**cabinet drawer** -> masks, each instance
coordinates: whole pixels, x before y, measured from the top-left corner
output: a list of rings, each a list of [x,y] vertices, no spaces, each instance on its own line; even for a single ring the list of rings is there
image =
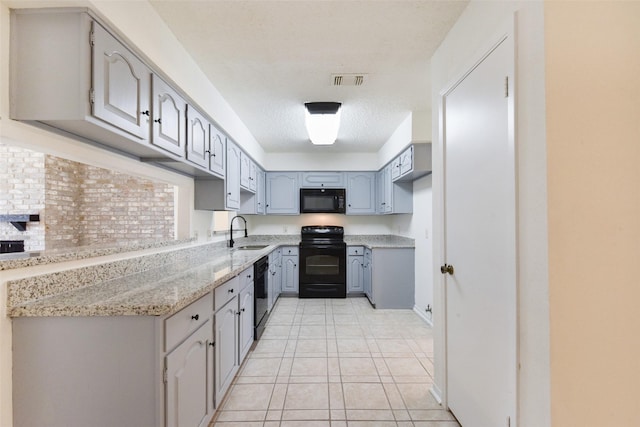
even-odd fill
[[[299,247],[295,246],[291,246],[293,247],[283,247],[282,250],[282,255],[287,256],[298,256],[299,254]]]
[[[211,294],[209,293],[189,305],[165,320],[164,330],[165,334],[165,351],[169,350],[179,343],[206,321],[211,315],[213,310],[211,298]]]
[[[364,255],[364,247],[360,246],[348,246],[347,249],[347,255],[351,256],[354,255]]]
[[[240,286],[240,290],[244,290],[247,286],[253,285],[254,279],[254,271],[253,267],[251,267],[246,269],[238,276],[239,278]]]
[[[237,276],[218,287],[214,289],[215,296],[214,300],[215,302],[215,312],[221,308],[229,301],[235,296],[238,295],[241,289],[239,276]]]

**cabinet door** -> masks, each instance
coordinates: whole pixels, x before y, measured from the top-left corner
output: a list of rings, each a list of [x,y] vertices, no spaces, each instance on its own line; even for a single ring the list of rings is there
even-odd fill
[[[129,51],[97,23],[93,21],[92,26],[94,41],[92,49],[92,82],[93,92],[92,115],[120,129],[145,141],[149,139],[150,101],[151,71]]]
[[[226,144],[226,137],[217,129],[212,125],[210,125],[210,137],[209,170],[223,178],[225,174]]]
[[[157,76],[153,74],[152,83],[153,111],[152,114],[153,119],[152,128],[152,144],[170,152],[178,156],[184,157],[185,153],[186,139],[185,123],[186,119],[186,103],[182,97],[172,88]]]
[[[254,340],[254,332],[253,328],[254,324],[254,291],[253,280],[251,283],[242,290],[239,296],[239,357],[238,364],[241,364],[252,345]]]
[[[384,213],[391,213],[393,210],[392,175],[392,166],[391,164],[384,168],[383,186],[384,184]]]
[[[166,410],[167,418],[166,423],[167,427],[197,427],[205,425],[213,410],[211,397],[213,390],[213,386],[211,382],[211,351],[209,345],[212,341],[211,321],[209,320],[166,357],[167,380],[166,387]]]
[[[347,275],[347,293],[354,293],[363,292],[364,288],[364,257],[360,255],[356,256],[348,256]]]
[[[366,296],[367,296],[371,303],[374,303],[372,289],[372,255],[370,249],[365,249],[364,263],[363,280],[363,290]]]
[[[272,173],[267,173],[266,192],[266,214],[299,214],[299,197],[298,174],[294,172],[274,172]]]
[[[256,195],[257,199],[256,204],[256,214],[265,214],[265,199],[266,201],[265,192],[265,172],[261,170],[257,170],[257,176]]]
[[[268,286],[268,309],[270,312],[281,292],[281,261],[282,263],[281,249],[275,249],[269,256],[269,265]]]
[[[240,186],[246,189],[250,189],[251,175],[251,166],[252,160],[241,150],[240,157]]]
[[[249,190],[255,192],[256,192],[257,186],[257,165],[252,161],[250,162],[249,171],[250,171],[249,176]]]
[[[399,176],[401,177],[413,171],[413,146],[408,147],[400,156],[400,161],[399,159],[400,167],[400,172]]]
[[[225,180],[226,198],[226,208],[229,210],[238,210],[240,207],[240,176],[241,150],[236,145],[229,141],[227,141],[226,154],[227,154],[226,165],[226,176]]]
[[[238,369],[238,343],[237,338],[238,334],[237,317],[238,299],[237,296],[232,299],[215,314],[215,382],[216,406],[218,407],[233,379]]]
[[[376,184],[374,172],[349,172],[347,175],[347,188],[346,195],[347,201],[346,214],[358,215],[367,214],[376,214],[376,199],[375,194]]]
[[[187,136],[186,159],[207,169],[209,165],[210,142],[209,141],[209,122],[196,110],[192,107],[188,105],[187,112]]]
[[[393,180],[397,179],[400,175],[400,167],[401,169],[400,162],[400,156],[398,156],[392,161],[391,166],[391,180]]]
[[[344,179],[344,173],[340,172],[303,172],[302,174],[300,186],[302,188],[345,188]]]
[[[294,255],[282,255],[282,291],[290,293],[299,293],[299,279],[298,256]]]

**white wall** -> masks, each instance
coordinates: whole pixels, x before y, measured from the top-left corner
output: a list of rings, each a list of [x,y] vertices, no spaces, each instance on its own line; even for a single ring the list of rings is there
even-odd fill
[[[324,152],[320,146],[314,153],[265,153],[265,159],[264,168],[269,171],[370,171],[379,169],[377,153],[342,153]]]
[[[413,182],[413,215],[393,215],[391,227],[393,233],[413,238],[415,239],[415,311],[428,321],[432,322],[432,312],[426,312],[427,305],[433,308],[434,303],[433,290],[433,251],[432,238],[433,234],[432,213],[432,175],[428,175]]]
[[[547,257],[547,203],[546,180],[544,40],[544,2],[494,2],[472,1],[456,23],[432,58],[434,176],[433,180],[434,212],[434,261],[436,265],[443,263],[442,248],[442,155],[439,143],[439,92],[458,79],[473,63],[496,34],[496,29],[510,20],[516,22],[516,112],[516,127],[518,198],[518,317],[519,364],[518,393],[519,427],[542,427],[550,425],[549,322],[549,291]],[[434,290],[435,388],[445,392],[446,376],[444,361],[443,283],[439,272],[434,271]]]
[[[246,215],[248,226],[249,234],[260,235],[283,234],[300,234],[300,228],[304,225],[330,225],[343,226],[346,235],[361,234],[391,234],[391,226],[392,216],[388,215],[356,216],[328,214],[301,214],[303,215],[281,216],[268,216]]]

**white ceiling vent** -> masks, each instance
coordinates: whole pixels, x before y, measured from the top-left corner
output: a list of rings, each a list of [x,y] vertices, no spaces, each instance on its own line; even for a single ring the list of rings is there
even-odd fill
[[[364,84],[367,74],[359,73],[351,73],[349,74],[335,74],[331,76],[332,84],[334,86],[360,86]]]

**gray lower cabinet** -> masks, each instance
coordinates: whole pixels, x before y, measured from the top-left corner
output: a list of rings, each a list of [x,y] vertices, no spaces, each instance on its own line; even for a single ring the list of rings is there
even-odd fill
[[[373,248],[371,252],[371,262],[365,275],[371,275],[370,290],[369,284],[365,285],[365,293],[374,307],[380,309],[413,309],[415,302],[415,274],[414,269],[415,265],[413,248]]]
[[[252,346],[254,339],[254,291],[253,268],[249,268],[240,276],[240,280],[245,282],[244,288],[240,291],[239,300],[239,326],[238,330],[239,334],[239,365],[244,359]]]
[[[372,298],[372,250],[368,248],[365,248],[364,256],[363,277],[363,292],[371,302]]]
[[[364,247],[360,246],[349,246],[347,249],[347,294],[362,294],[364,291]]]
[[[295,246],[289,247],[282,247],[282,292],[284,293],[297,295],[299,292],[299,248]]]
[[[213,369],[213,295],[209,293],[173,315],[163,317],[149,316],[34,317],[13,319],[13,377],[14,426],[85,426],[100,427],[177,426],[195,427],[206,425],[212,419],[214,406]]]
[[[220,404],[253,342],[253,319],[254,313],[253,298],[254,294],[253,283],[253,267],[252,266],[221,286],[217,287],[214,292],[215,296],[215,384],[216,408]]]
[[[208,425],[228,389],[253,341],[253,267],[249,268],[171,316],[20,317],[13,319],[13,416],[15,426],[170,427],[200,427]]]
[[[270,312],[282,291],[282,248],[277,248],[269,254],[269,263],[268,286],[268,309]]]
[[[298,178],[299,174],[296,172],[266,172],[266,214],[295,215],[299,214],[299,187]]]
[[[213,385],[213,365],[212,328],[211,322],[207,320],[204,324],[166,357],[166,427],[196,426],[200,427],[207,425],[214,410]]]
[[[215,383],[216,407],[220,404],[233,379],[239,368],[238,361],[238,324],[237,320],[238,298],[236,295],[220,309],[216,311],[215,318]]]

